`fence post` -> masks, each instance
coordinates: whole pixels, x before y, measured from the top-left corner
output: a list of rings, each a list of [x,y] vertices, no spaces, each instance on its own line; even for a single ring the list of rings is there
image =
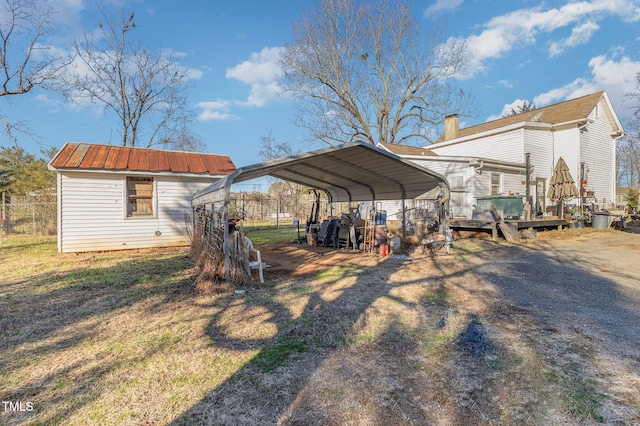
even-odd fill
[[[279,229],[279,218],[280,202],[280,198],[276,199],[276,229]]]
[[[37,233],[37,228],[35,216],[35,207],[32,203],[32,221],[33,231],[33,235],[36,235]]]

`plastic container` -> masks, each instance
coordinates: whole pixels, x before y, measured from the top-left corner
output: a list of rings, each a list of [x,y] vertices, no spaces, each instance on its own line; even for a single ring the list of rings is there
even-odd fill
[[[384,244],[380,246],[380,255],[384,257],[388,255],[388,246],[385,244]]]
[[[401,247],[401,239],[398,237],[394,237],[390,239],[390,249],[392,252],[396,252],[400,251]]]

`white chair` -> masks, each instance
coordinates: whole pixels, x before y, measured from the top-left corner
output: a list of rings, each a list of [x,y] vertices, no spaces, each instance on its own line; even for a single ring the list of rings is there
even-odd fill
[[[245,235],[245,244],[249,253],[253,252],[256,253],[257,261],[249,261],[249,267],[251,270],[258,269],[259,273],[259,276],[261,284],[264,284],[263,271],[263,264],[261,260],[261,255],[260,251],[256,250],[253,245],[252,241]]]

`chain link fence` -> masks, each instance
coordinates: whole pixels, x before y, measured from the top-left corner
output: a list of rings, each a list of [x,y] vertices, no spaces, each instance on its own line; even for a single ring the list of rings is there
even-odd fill
[[[315,201],[314,195],[291,198],[274,198],[257,196],[251,195],[232,197],[229,206],[229,218],[242,219],[244,227],[253,228],[264,228],[296,225],[296,219],[300,225],[304,226]],[[57,235],[57,209],[56,202],[11,202],[0,205],[0,227],[4,235]],[[331,216],[348,210],[348,203],[334,203],[331,207],[326,198],[320,198],[320,205],[319,214],[321,218]]]
[[[242,220],[245,227],[276,227],[294,224],[297,219],[301,225],[305,223],[307,218],[311,212],[312,206],[315,202],[315,196],[303,196],[292,198],[279,198],[259,197],[251,195],[231,197],[229,207],[229,219],[233,218]],[[319,217],[325,217],[334,215],[348,210],[348,203],[334,203],[330,206],[326,198],[320,198]]]
[[[9,203],[0,205],[0,230],[6,235],[55,235],[57,231],[57,208],[55,202],[41,202],[39,203]]]
[[[305,222],[316,199],[312,196],[304,196],[293,198],[281,198],[259,197],[253,195],[249,196],[231,197],[228,217],[242,220],[245,227],[269,227],[292,226],[297,219],[302,226]],[[5,235],[55,235],[57,231],[57,208],[55,202],[12,202],[0,205],[0,227]],[[326,217],[332,214],[336,214],[349,207],[334,203],[331,209],[325,197],[320,199],[320,217]]]

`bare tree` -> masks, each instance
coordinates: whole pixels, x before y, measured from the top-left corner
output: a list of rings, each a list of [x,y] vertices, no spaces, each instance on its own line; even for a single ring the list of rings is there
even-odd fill
[[[301,150],[295,147],[289,142],[277,142],[271,131],[267,135],[260,138],[261,148],[258,155],[265,161],[278,159],[299,154]],[[286,195],[287,196],[292,197],[296,194],[300,194],[306,190],[304,186],[287,181],[283,181],[278,179],[268,178],[272,180],[269,190],[269,193],[273,195],[274,193],[278,194],[276,198],[280,198]]]
[[[43,43],[43,38],[50,33],[54,10],[49,3],[36,0],[1,0],[0,5],[0,78],[1,84],[0,97],[8,100],[17,95],[25,94],[37,87],[50,88],[61,70],[67,64],[59,58],[50,55],[49,47]],[[11,122],[0,114],[0,120],[5,126],[8,138],[13,142],[17,142],[14,131],[29,133],[28,126],[18,122]]]
[[[294,42],[285,47],[280,61],[283,71],[282,86],[295,95],[299,106],[296,123],[312,132],[310,136],[330,144],[362,139],[372,144],[379,142],[393,143],[428,142],[437,137],[436,129],[442,124],[443,117],[450,114],[468,115],[471,98],[454,86],[454,78],[462,73],[468,61],[466,45],[461,39],[444,40],[443,26],[435,26],[425,38],[406,4],[393,0],[378,0],[363,2],[355,0],[322,0],[317,8],[313,9],[293,26]]]
[[[536,106],[534,105],[532,101],[523,100],[521,104],[516,105],[512,107],[509,113],[504,116],[505,117],[512,116],[536,110]]]
[[[300,149],[296,148],[289,142],[277,142],[271,131],[267,135],[260,138],[261,148],[258,155],[265,161],[296,155],[300,153]]]
[[[640,127],[636,121],[630,121],[628,124],[628,134],[618,142],[616,149],[617,171],[617,186],[626,187],[638,186],[640,191]]]
[[[152,53],[138,41],[131,40],[130,36],[136,25],[133,12],[128,19],[122,15],[117,19],[110,18],[103,12],[98,35],[87,33],[73,45],[79,62],[66,84],[68,97],[78,103],[87,102],[102,104],[104,108],[117,115],[121,128],[121,145],[126,146],[147,146],[162,145],[180,149],[192,147],[197,138],[189,132],[188,125],[195,116],[195,112],[187,108],[186,93],[188,86],[188,73],[177,64],[171,56],[165,53]]]
[[[640,193],[640,72],[637,72],[635,79],[636,86],[634,91],[626,93],[626,100],[633,103],[631,107],[634,115],[628,121],[627,125],[628,129],[627,136],[619,141],[617,147],[617,173],[619,186],[637,186]]]

